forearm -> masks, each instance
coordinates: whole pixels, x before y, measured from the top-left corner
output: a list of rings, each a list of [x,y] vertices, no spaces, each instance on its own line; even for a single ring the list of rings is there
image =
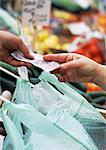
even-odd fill
[[[2,48],[0,43],[0,62],[2,59]]]
[[[97,68],[97,69],[94,80],[93,82],[104,89],[105,91],[106,89],[106,66],[102,65],[99,64]]]
[[[3,33],[5,32],[0,30],[0,61],[4,60],[3,59],[3,49],[2,45]]]

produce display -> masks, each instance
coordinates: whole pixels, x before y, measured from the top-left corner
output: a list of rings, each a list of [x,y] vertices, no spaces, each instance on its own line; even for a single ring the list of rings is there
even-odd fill
[[[86,10],[92,7],[92,6],[94,3],[96,7],[98,4],[98,0],[94,1],[96,0],[89,1],[79,0],[74,0],[76,1],[70,0],[71,1],[67,0],[52,0],[53,4],[60,8],[66,9],[66,10],[75,12],[82,11]]]
[[[71,82],[64,83],[59,81],[58,78],[59,74],[54,75],[50,72],[60,67],[60,63],[45,61],[43,59],[43,55],[47,54],[70,53],[75,53],[83,55],[93,60],[102,65],[106,65],[106,4],[105,0],[36,0],[6,0],[8,1],[0,0],[0,30],[8,31],[22,38],[23,41],[33,55],[36,59],[31,59],[25,58],[21,51],[17,50],[12,53],[12,56],[19,61],[23,61],[31,63],[33,67],[15,67],[0,60],[0,149],[6,150],[10,149],[17,150],[23,150],[27,149],[34,150],[50,150],[48,149],[55,150],[61,149],[68,150],[73,149],[77,150],[81,149],[98,150],[106,149],[106,107],[106,92],[100,87],[93,83]],[[57,64],[58,67],[54,66]],[[3,138],[1,143],[2,136]]]
[[[102,41],[96,38],[91,38],[90,40],[83,44],[79,44],[79,48],[74,51],[77,53],[82,55],[86,55],[85,56],[90,58],[99,63],[103,64],[104,61],[103,56],[101,44]]]
[[[51,10],[51,16],[49,25],[43,26],[35,26],[33,31],[31,26],[29,25],[24,26],[23,30],[26,35],[29,42],[32,45],[33,51],[43,55],[49,53],[49,54],[54,53],[71,53],[69,52],[81,54],[86,56],[101,64],[106,64],[106,41],[105,37],[106,29],[106,15],[105,11],[101,11],[101,8],[99,8],[99,2],[94,0],[90,3],[86,3],[85,0],[83,4],[78,2],[78,0],[75,2],[71,0],[70,1],[66,0],[52,0],[53,4],[53,6]],[[21,27],[22,16],[22,12],[21,12],[14,8],[14,13],[17,13],[17,18],[12,17],[14,16],[13,11],[9,10],[4,10],[0,7],[0,29],[4,30],[9,31],[17,35],[21,35],[22,25]],[[89,96],[88,92],[96,92],[100,91],[104,93],[102,89],[96,85],[92,83],[69,83],[69,85],[75,89],[81,94],[85,96],[88,100],[92,99],[92,96]],[[2,87],[5,91],[6,90],[4,84],[8,83],[8,86],[9,84],[7,91],[10,87],[11,92],[13,92],[15,87],[15,80],[10,77],[2,73],[3,74],[2,79]],[[42,71],[38,68],[37,67],[35,71],[33,68],[29,69],[28,69],[30,80],[34,84],[39,82],[38,77],[41,72]],[[73,32],[75,31],[71,31],[69,26],[73,24],[73,23],[78,24],[82,23],[83,25],[87,27],[82,33],[79,32],[75,33]],[[0,65],[9,70],[17,74],[17,70],[16,68],[2,62],[0,62]],[[97,100],[93,101],[98,104],[99,104],[99,98],[101,99],[101,101],[105,103],[106,95],[104,96],[102,95],[101,97],[97,97]],[[80,30],[80,26],[78,30],[76,27],[76,31]],[[11,15],[9,14],[11,11]],[[11,3],[10,1],[9,4]]]

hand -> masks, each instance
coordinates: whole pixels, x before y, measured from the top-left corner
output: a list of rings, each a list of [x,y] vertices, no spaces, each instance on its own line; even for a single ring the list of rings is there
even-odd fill
[[[52,72],[54,73],[62,75],[59,78],[60,81],[67,82],[71,81],[92,82],[97,84],[101,86],[106,88],[106,67],[103,66],[88,58],[84,56],[73,53],[69,53],[71,54],[49,54],[44,56],[44,60],[49,61],[56,61],[60,63],[60,68]],[[102,78],[102,82],[101,80]]]
[[[8,32],[2,31],[0,31],[0,60],[1,60],[12,65],[17,67],[22,66],[26,66],[30,67],[31,65],[31,64],[19,61],[12,57],[11,54],[13,52],[16,50],[18,50],[22,51],[25,57],[31,59],[33,59],[33,57],[30,53],[28,49],[23,42],[22,39]]]

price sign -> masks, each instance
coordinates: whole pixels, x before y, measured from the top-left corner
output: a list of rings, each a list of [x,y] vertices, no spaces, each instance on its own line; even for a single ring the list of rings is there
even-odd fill
[[[35,12],[37,4],[37,1],[39,0],[24,0],[23,3],[23,11],[22,20],[22,24],[23,26],[31,24],[30,25],[32,24],[32,26],[35,22]]]
[[[35,12],[36,10],[35,14],[36,18],[35,16],[36,20],[36,24],[38,24],[42,26],[45,25],[49,24],[50,14],[51,4],[51,0],[38,0],[37,2],[37,6]]]
[[[42,25],[47,25],[49,23],[50,15],[51,4],[51,0],[24,0],[23,3],[23,11],[22,20],[22,24],[23,26],[27,25],[31,24],[29,25],[35,25],[33,24],[44,26]]]

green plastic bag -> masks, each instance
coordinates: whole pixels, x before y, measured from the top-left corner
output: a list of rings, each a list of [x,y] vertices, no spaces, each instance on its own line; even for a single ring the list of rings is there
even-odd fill
[[[97,111],[96,110],[93,106],[86,101],[86,99],[77,92],[68,86],[67,84],[59,82],[56,76],[45,72],[43,72],[39,78],[41,80],[44,82],[46,82],[46,86],[47,91],[50,91],[51,88],[49,83],[48,85],[47,82],[50,83],[56,87],[64,96],[61,96],[61,100],[63,98],[64,103],[67,103],[68,100],[68,106],[67,108],[71,115],[77,119],[84,127],[88,133],[92,138],[97,145],[99,149],[106,149],[106,121],[101,114]],[[61,105],[60,104],[53,106],[52,113],[56,111],[57,108],[57,111],[60,106],[60,110],[62,106],[62,109],[66,107],[66,105],[63,106],[63,101]],[[53,88],[52,88],[51,92],[55,94],[56,96],[56,93]],[[49,113],[50,115],[50,112]]]
[[[1,8],[0,9],[0,29],[5,28],[3,27],[7,27],[9,31],[17,35],[19,35],[18,26],[18,25],[15,19],[9,14],[4,10]]]
[[[17,90],[16,95],[18,103],[25,103],[30,104],[35,107],[42,113],[45,115],[49,115],[47,116],[49,117],[53,116],[50,114],[53,114],[54,115],[56,111],[63,109],[68,109],[69,113],[79,121],[84,127],[89,134],[93,139],[100,149],[105,147],[106,126],[106,124],[104,119],[101,115],[101,114],[96,111],[94,107],[93,107],[81,96],[67,85],[64,83],[60,83],[55,76],[51,75],[47,73],[43,72],[39,78],[41,79],[41,82],[39,84],[35,85],[33,89],[33,93],[32,94],[32,89],[29,84],[29,83],[20,79],[17,84]],[[47,81],[48,81],[55,85],[55,86],[59,91],[57,91],[54,87],[50,85]],[[30,97],[29,95],[26,89],[28,89],[30,94]],[[62,92],[60,94],[59,90],[60,91]],[[29,99],[29,102],[26,101]],[[20,100],[20,96],[21,94],[21,98]]]
[[[29,83],[29,82],[19,79],[17,82],[17,86],[13,97],[13,101],[16,103],[21,104],[19,103],[24,103],[24,104],[18,105],[10,103],[9,102],[10,107],[6,107],[9,105],[4,105],[9,112],[8,117],[10,117],[16,129],[20,134],[24,141],[26,149],[30,150],[43,148],[45,150],[49,150],[50,145],[55,150],[59,149],[58,146],[60,147],[60,150],[68,149],[72,149],[80,150],[78,149],[84,150],[82,149],[94,150],[98,149],[91,138],[90,137],[83,127],[80,122],[76,117],[77,115],[75,114],[79,113],[79,108],[83,105],[79,106],[81,102],[86,100],[82,97],[79,97],[79,102],[76,98],[76,94],[77,96],[79,95],[67,85],[65,83],[64,87],[60,82],[59,83],[56,77],[44,72],[43,72],[40,77],[41,82],[35,86],[37,87],[32,89]],[[11,140],[8,135],[4,141],[3,150],[6,150],[6,147],[12,143]],[[45,102],[48,106],[47,111],[43,114],[37,111],[41,111],[42,110],[38,108],[42,105],[42,101],[43,102],[43,106],[45,109]],[[35,127],[35,124],[38,124],[38,128],[45,132],[41,132],[42,134],[43,135],[38,135],[38,129],[37,130],[33,130],[31,129]],[[49,128],[51,132],[54,132],[56,137],[55,137],[51,134],[50,133],[49,138],[47,136],[46,138],[44,133],[49,134],[47,128]],[[66,87],[71,89],[67,89],[74,92],[74,94],[69,95],[68,94],[70,93],[64,93],[66,89],[63,88],[67,88]],[[91,112],[96,110],[93,108],[94,110],[91,109],[92,107],[88,107],[89,103],[83,106],[92,110]],[[100,113],[98,117],[100,122],[100,119],[103,124],[104,124],[103,119],[102,121]],[[25,103],[34,106],[35,108],[25,105],[24,106]],[[51,125],[48,127],[47,125],[49,122],[48,123],[49,120]],[[40,123],[39,119],[44,121],[45,122]],[[61,137],[57,135],[60,135],[60,130],[62,131],[61,136]],[[51,82],[53,84],[51,85],[50,85],[47,81]],[[63,147],[63,143],[67,143],[66,144],[65,147]],[[35,139],[38,141],[38,145],[36,144]],[[73,99],[71,99],[70,95],[72,95]],[[84,117],[80,115],[84,121]],[[53,131],[55,131],[54,127],[56,127],[56,132]],[[51,98],[53,102],[51,104]],[[36,114],[36,117],[32,115]],[[57,127],[59,131],[57,133]],[[55,87],[55,89],[53,85],[54,83]],[[95,115],[97,112],[95,111]],[[57,144],[59,141],[59,145]],[[48,95],[44,95],[47,94],[48,92]],[[54,140],[54,145],[53,143]],[[54,146],[51,145],[53,144]]]
[[[53,150],[58,150],[56,149],[65,150],[76,149],[87,150],[96,150],[97,148],[96,146],[83,127],[67,110],[63,109],[56,109],[56,111],[51,111],[52,109],[48,111],[46,116],[45,116],[39,112],[38,111],[38,105],[37,100],[39,99],[33,95],[33,91],[30,85],[27,81],[20,79],[18,79],[16,89],[12,101],[19,104],[19,105],[11,103],[9,102],[4,104],[2,109],[7,109],[8,111],[7,117],[9,117],[15,127],[14,127],[17,133],[18,131],[23,139],[25,148],[29,150],[39,149],[40,150],[40,147],[45,150],[49,150],[50,145],[51,146]],[[3,146],[3,150],[7,150],[7,146],[13,145],[14,141],[12,141],[9,135],[8,133],[7,136],[4,142]],[[50,85],[50,87],[54,89],[54,92],[60,97],[60,101],[63,96],[63,95]],[[46,83],[42,81],[41,87],[43,85],[44,85],[43,89],[47,89],[48,83]],[[46,102],[46,98],[48,97],[48,101],[51,97],[46,96],[44,98]],[[36,108],[32,107],[24,104],[30,104]],[[39,91],[43,96],[44,92],[45,91]],[[58,96],[51,96],[55,99]],[[38,131],[41,130],[40,135],[39,135]],[[21,105],[18,103],[25,103],[21,104]],[[16,139],[14,138],[16,137],[12,138],[12,139]],[[41,99],[41,97],[38,98]],[[9,131],[6,132],[9,133]],[[36,127],[37,124],[37,129]],[[55,132],[55,137],[54,135]]]
[[[64,115],[58,115],[58,119],[55,123],[55,124],[51,121],[45,116],[43,115],[34,108],[32,106],[25,104],[16,104],[9,102],[5,102],[2,107],[1,110],[2,117],[7,133],[8,135],[9,133],[10,141],[11,141],[9,145],[6,146],[9,147],[10,145],[10,150],[36,150],[50,150],[48,149],[55,150],[69,150],[73,149],[80,150],[97,150],[97,148],[86,132],[83,128],[81,124],[79,124],[77,120],[72,117],[64,111],[63,112]],[[31,135],[30,133],[29,136],[25,136],[29,139],[22,138],[17,130],[16,126],[9,117],[6,112],[7,111],[8,111],[14,116],[24,125],[31,131]],[[84,141],[80,141],[81,136]],[[63,129],[62,125],[63,127],[64,125],[64,131]],[[2,150],[6,150],[8,149],[4,149]],[[62,122],[65,121],[66,119],[66,122]],[[76,126],[73,125],[76,124]]]
[[[33,95],[32,90],[32,88],[29,82],[25,80],[23,80],[20,78],[18,79],[17,80],[16,88],[12,99],[13,102],[14,100],[14,102],[19,104],[22,103],[31,105],[35,107],[37,106],[36,103],[36,99]]]
[[[16,129],[16,128],[13,123],[10,119],[6,114],[7,113],[6,109],[2,108],[1,111],[1,116],[3,120],[3,123],[5,127],[6,131],[8,135],[8,139],[9,138],[11,142],[8,144],[7,143],[7,147],[4,149],[9,150],[15,149],[13,150],[20,150],[18,149],[23,150],[24,150],[24,143],[21,136],[17,130]]]

